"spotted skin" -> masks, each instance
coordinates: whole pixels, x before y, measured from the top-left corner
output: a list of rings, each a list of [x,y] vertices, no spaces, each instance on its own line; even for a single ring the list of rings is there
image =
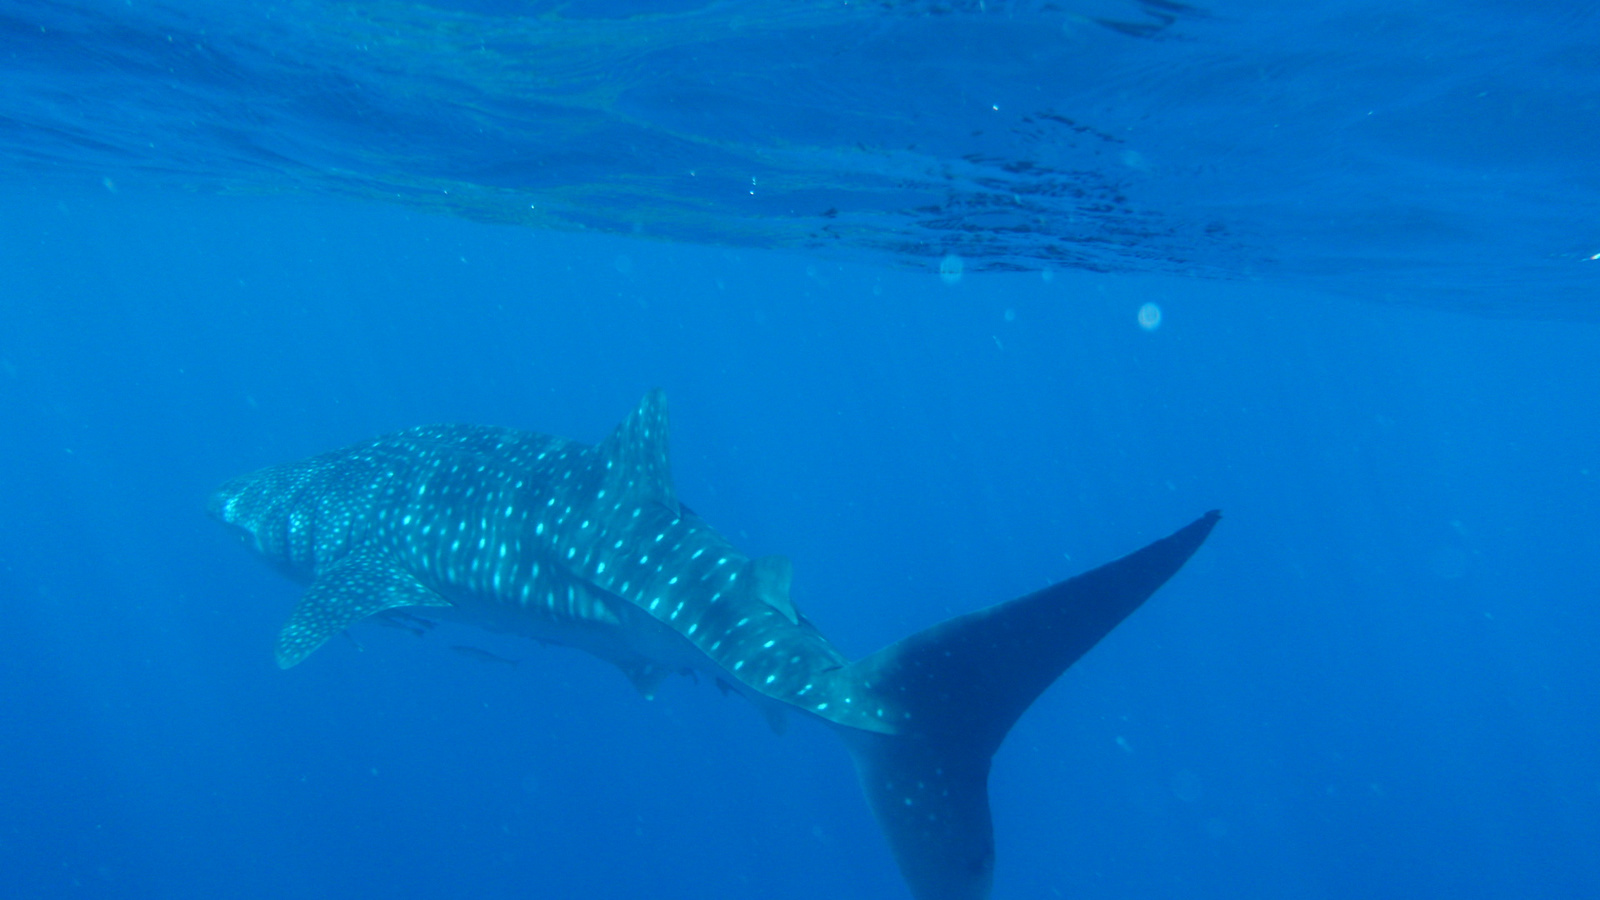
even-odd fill
[[[438,606],[461,618],[595,652],[647,687],[668,671],[701,670],[753,697],[783,704],[852,727],[891,731],[897,713],[890,701],[864,706],[835,674],[847,660],[795,610],[788,596],[790,565],[780,557],[752,560],[679,502],[671,484],[665,399],[657,390],[600,446],[503,428],[443,424],[409,429],[299,462],[275,466],[227,483],[212,496],[211,509],[281,570],[311,584],[277,642],[277,660],[285,669],[298,663],[332,636],[367,615],[402,606]],[[657,626],[639,635],[641,622]]]
[[[789,596],[791,565],[782,557],[749,558],[678,501],[671,479],[665,401],[656,390],[599,446],[502,428],[452,425],[414,428],[235,479],[214,492],[208,509],[283,573],[308,585],[276,643],[278,665],[292,667],[350,624],[386,610],[424,606],[428,614],[577,647],[616,665],[647,695],[671,672],[704,671],[767,710],[796,709],[834,725],[853,755],[864,791],[916,900],[980,900],[988,896],[994,858],[986,783],[991,757],[1014,722],[1043,690],[1183,566],[1220,519],[1214,512],[1124,558],[1027,596],[940,623],[858,661],[849,662],[796,610]]]

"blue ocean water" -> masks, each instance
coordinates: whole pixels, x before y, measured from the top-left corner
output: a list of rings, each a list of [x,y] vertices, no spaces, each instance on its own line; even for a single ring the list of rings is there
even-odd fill
[[[444,625],[422,637],[365,623],[286,673],[272,665],[272,643],[298,593],[203,515],[207,491],[238,473],[429,421],[493,423],[598,441],[655,385],[671,397],[678,494],[748,552],[793,558],[796,602],[845,652],[860,656],[952,615],[1011,598],[1133,550],[1216,506],[1226,518],[1187,568],[1040,698],[995,757],[996,897],[1584,897],[1600,893],[1600,361],[1596,322],[1600,17],[1577,3],[1187,4],[1126,0],[1056,3],[57,3],[0,0],[0,604],[0,895],[20,897],[907,897],[835,737],[804,721],[779,738],[744,702],[680,678],[646,702],[611,667],[575,652]],[[457,644],[493,652],[515,666],[454,653]]]

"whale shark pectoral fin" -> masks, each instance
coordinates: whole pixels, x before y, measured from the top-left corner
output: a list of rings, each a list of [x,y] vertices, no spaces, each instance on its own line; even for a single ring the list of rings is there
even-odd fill
[[[751,560],[746,567],[750,583],[757,599],[782,613],[791,623],[798,624],[800,620],[799,614],[790,597],[793,568],[791,561],[786,556],[772,555]]]
[[[421,583],[412,575],[381,554],[357,551],[320,573],[300,599],[278,638],[275,655],[279,667],[287,669],[299,663],[334,635],[356,621],[378,612],[401,607],[450,605],[447,600]]]

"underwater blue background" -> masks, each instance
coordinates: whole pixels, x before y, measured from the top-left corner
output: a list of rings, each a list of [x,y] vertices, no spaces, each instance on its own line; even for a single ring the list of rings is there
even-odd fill
[[[7,82],[0,94],[0,610],[0,894],[10,897],[907,897],[836,739],[808,721],[777,737],[746,704],[680,678],[646,702],[611,667],[578,653],[444,625],[423,637],[364,623],[288,672],[273,666],[271,644],[298,593],[202,514],[206,493],[230,476],[427,421],[498,424],[600,441],[651,386],[669,392],[678,494],[746,551],[794,558],[796,603],[846,652],[860,656],[941,619],[1030,591],[1132,550],[1217,506],[1225,520],[1186,569],[1040,698],[997,754],[991,781],[998,850],[995,897],[1588,897],[1600,888],[1600,381],[1595,206],[1597,18],[1558,4],[1408,5],[1381,20],[1367,4],[1308,4],[1339,30],[1251,20],[1250,10],[1131,2],[1118,16],[1176,17],[1155,35],[1091,24],[1077,37],[1052,7],[1009,7],[1116,57],[1119,90],[1052,100],[1110,128],[1172,77],[1150,55],[1298,61],[1294,105],[1266,113],[1241,79],[1154,119],[1157,136],[1091,178],[1170,223],[1142,238],[1117,230],[937,229],[798,131],[872,143],[918,121],[898,113],[947,95],[926,80],[874,85],[840,125],[747,106],[707,127],[661,123],[571,76],[561,84],[641,131],[754,159],[776,148],[811,165],[790,184],[868,212],[839,246],[808,246],[809,223],[640,176],[632,191],[669,200],[641,207],[607,180],[663,155],[582,123],[562,132],[560,221],[510,220],[506,168],[471,160],[475,139],[439,126],[475,92],[438,78],[430,95],[375,67],[415,118],[394,145],[269,100],[313,96],[285,80],[201,77],[137,36],[273,20],[292,38],[380,12],[459,38],[461,16],[517,21],[516,4],[302,4],[196,7],[0,2]],[[1500,113],[1417,122],[1408,140],[1352,138],[1340,169],[1296,182],[1301,161],[1343,151],[1312,125],[1355,92],[1423,106],[1481,83],[1517,87]],[[825,60],[809,36],[854,25],[783,22],[757,48],[691,43],[676,74],[726,71],[753,98],[782,96],[740,80],[770,46]],[[880,10],[877,38],[925,61],[914,35],[980,34],[985,9],[908,5]],[[1286,126],[1269,171],[1219,149],[1275,116]],[[291,40],[278,47],[308,84],[339,78],[345,62]],[[459,205],[380,196],[402,166],[409,191],[469,183],[483,194]],[[962,124],[943,121],[920,153],[960,166]],[[1450,59],[1431,91],[1381,61]],[[946,57],[949,83],[1013,77]],[[1413,192],[1412,219],[1354,205]],[[777,7],[707,4],[689,13],[715,18]],[[1327,69],[1371,71],[1364,82],[1306,80]],[[597,22],[630,23],[621,5],[588,4]],[[981,205],[968,195],[944,207],[955,223]],[[454,644],[490,650],[516,666],[466,657]],[[1145,303],[1160,306],[1159,328],[1139,327]],[[71,23],[75,41],[36,40]],[[1226,241],[1206,228],[1230,209]]]

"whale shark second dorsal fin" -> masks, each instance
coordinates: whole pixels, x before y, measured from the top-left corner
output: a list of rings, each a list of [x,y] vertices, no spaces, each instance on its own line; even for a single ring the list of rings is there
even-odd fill
[[[664,391],[657,387],[645,395],[634,412],[597,448],[606,461],[608,489],[617,491],[619,498],[636,503],[659,502],[677,515],[679,508],[671,476],[669,449],[669,424]]]

